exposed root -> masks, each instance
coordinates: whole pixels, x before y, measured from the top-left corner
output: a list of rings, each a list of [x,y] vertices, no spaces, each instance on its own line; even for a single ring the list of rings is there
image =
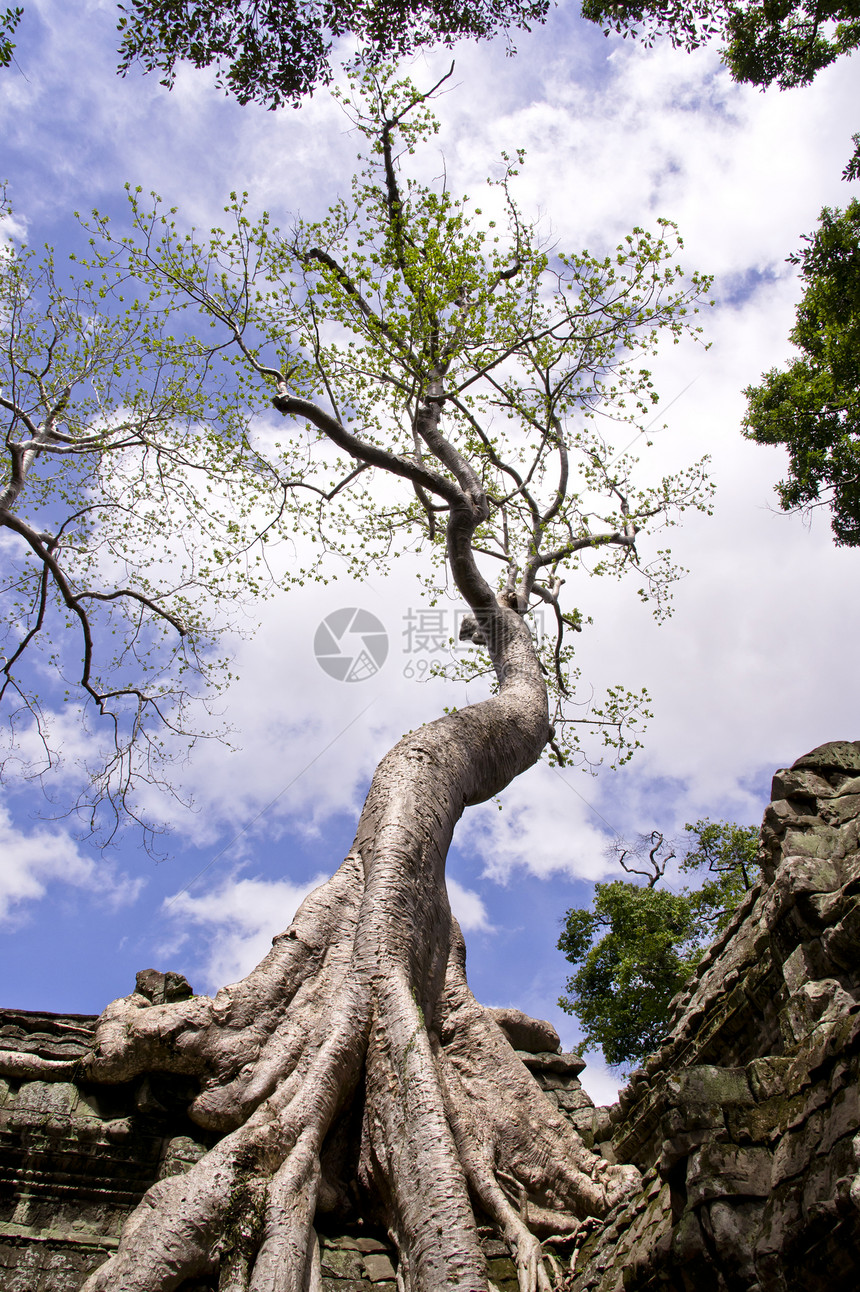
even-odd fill
[[[147,1007],[135,995],[113,1004],[101,1022],[91,1075],[122,1080],[150,1068],[201,1074],[203,1090],[188,1108],[193,1119],[208,1128],[246,1117],[185,1174],[155,1184],[127,1223],[118,1253],[90,1278],[86,1292],[169,1292],[186,1278],[219,1275],[219,1292],[311,1292],[321,1286],[314,1218],[317,1211],[344,1207],[350,1180],[323,1176],[323,1166],[361,1181],[402,1252],[398,1278],[406,1292],[446,1287],[487,1288],[471,1203],[489,1217],[515,1258],[520,1292],[551,1292],[558,1279],[547,1272],[538,1234],[576,1233],[583,1215],[603,1215],[639,1178],[634,1168],[615,1168],[589,1152],[519,1060],[493,1016],[474,999],[465,981],[463,941],[450,919],[447,961],[436,999],[422,1007],[407,979],[389,968],[375,994],[355,969],[357,901],[345,900],[345,888],[360,879],[353,855],[335,878],[310,898],[266,959],[247,979],[214,997]],[[330,887],[342,921],[327,949],[319,946],[320,914],[332,909],[319,895]],[[357,1091],[365,1102],[361,1142],[351,1150],[348,1123]],[[295,977],[297,967],[316,976],[285,995],[278,1019],[271,998]],[[445,1216],[445,1235],[458,1234],[453,1253],[439,1238],[439,1214]],[[218,1062],[226,1077],[219,1088]]]
[[[489,1217],[515,1257],[520,1292],[552,1292],[554,1280],[543,1259],[539,1234],[575,1234],[584,1216],[602,1217],[640,1180],[634,1167],[615,1167],[586,1150],[562,1114],[545,1098],[491,1014],[475,1001],[465,981],[465,947],[447,902],[443,867],[455,823],[466,804],[490,796],[534,759],[547,735],[544,698],[528,678],[521,686],[513,670],[500,696],[423,728],[400,742],[377,769],[352,851],[335,876],[309,897],[262,963],[246,979],[214,996],[155,1005],[137,992],[105,1010],[87,1072],[93,1080],[124,1081],[153,1069],[195,1075],[201,1088],[187,1110],[193,1121],[224,1136],[188,1173],[155,1184],[128,1221],[117,1253],[88,1282],[85,1292],[169,1292],[189,1277],[218,1277],[220,1292],[312,1292],[321,1284],[314,1215],[360,1206],[393,1235],[399,1255],[398,1286],[405,1292],[488,1292],[473,1206]]]

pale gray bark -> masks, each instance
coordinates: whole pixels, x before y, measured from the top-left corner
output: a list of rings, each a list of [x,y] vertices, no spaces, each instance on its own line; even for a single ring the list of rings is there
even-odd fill
[[[604,1214],[634,1182],[635,1169],[614,1167],[585,1150],[565,1119],[543,1096],[490,1013],[477,1003],[466,985],[464,945],[447,901],[443,869],[453,830],[465,807],[494,795],[537,759],[548,736],[546,693],[526,626],[513,610],[479,607],[501,681],[498,695],[429,724],[400,741],[378,767],[362,813],[354,847],[334,878],[309,897],[264,961],[246,979],[215,996],[156,1006],[135,995],[113,1004],[103,1015],[89,1072],[97,1080],[120,1081],[150,1069],[199,1074],[202,1089],[189,1111],[198,1123],[227,1133],[188,1173],[156,1184],[128,1222],[119,1250],[89,1281],[86,1292],[168,1292],[185,1278],[221,1268],[221,1288],[247,1292],[302,1292],[315,1285],[315,1210],[336,1208],[346,1195],[343,1172],[352,1173],[397,1240],[402,1285],[411,1292],[487,1291],[484,1263],[477,1240],[473,1206],[488,1214],[515,1254],[522,1292],[549,1292],[537,1234],[574,1229],[579,1217]],[[338,1118],[350,1116],[359,1090],[364,1110],[357,1156],[327,1149],[338,1140]]]

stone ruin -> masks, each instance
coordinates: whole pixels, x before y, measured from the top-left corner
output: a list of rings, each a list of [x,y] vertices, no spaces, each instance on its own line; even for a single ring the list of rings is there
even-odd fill
[[[637,1164],[643,1175],[641,1192],[598,1227],[588,1226],[549,1253],[559,1287],[570,1292],[830,1292],[860,1287],[860,742],[835,742],[816,749],[776,775],[762,830],[762,875],[674,1002],[667,1036],[611,1107],[595,1107],[578,1081],[583,1061],[561,1053],[550,1027],[511,1010],[495,1013],[538,1085],[570,1118],[586,1142],[611,1160]],[[115,1247],[124,1220],[154,1180],[185,1170],[215,1142],[188,1120],[185,1110],[192,1092],[175,1078],[152,1074],[126,1086],[93,1086],[83,1080],[34,1080],[32,1058],[74,1060],[85,1054],[96,1024],[94,1016],[38,1014],[0,1010],[0,1287],[3,1292],[74,1292]],[[394,1292],[396,1258],[385,1237],[358,1221],[320,1234],[325,1292]],[[503,1292],[516,1292],[516,1274],[505,1247],[487,1232],[484,1244],[491,1284]],[[137,985],[153,1001],[190,991],[180,976],[145,971]],[[209,1292],[207,1283],[183,1284],[182,1292]]]

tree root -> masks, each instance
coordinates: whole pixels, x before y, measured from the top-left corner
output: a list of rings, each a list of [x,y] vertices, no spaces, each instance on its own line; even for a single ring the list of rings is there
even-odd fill
[[[465,947],[447,900],[443,868],[455,824],[467,804],[488,798],[534,760],[547,736],[545,697],[538,670],[517,672],[515,655],[500,695],[428,725],[404,738],[379,765],[363,810],[353,849],[333,878],[306,899],[286,933],[275,939],[270,953],[243,981],[207,997],[156,1005],[138,993],[110,1005],[101,1018],[87,1074],[97,1081],[124,1081],[153,1070],[196,1076],[200,1089],[187,1109],[193,1121],[224,1136],[189,1172],[153,1185],[125,1226],[118,1251],[85,1284],[85,1292],[170,1292],[188,1278],[219,1276],[219,1292],[308,1292],[320,1283],[314,1216],[356,1210],[387,1228],[398,1250],[397,1280],[402,1292],[488,1292],[486,1265],[479,1243],[474,1208],[487,1216],[515,1256],[520,1292],[550,1292],[553,1282],[542,1260],[539,1234],[575,1233],[584,1216],[602,1217],[640,1182],[636,1168],[612,1166],[586,1148],[519,1059],[492,1014],[474,999],[465,980]]]
[[[538,1234],[575,1232],[583,1216],[602,1216],[639,1181],[635,1168],[612,1166],[586,1150],[562,1114],[545,1098],[490,1013],[474,999],[465,981],[465,949],[456,922],[451,919],[447,961],[435,998],[419,1005],[414,988],[397,973],[373,990],[354,962],[361,870],[352,853],[334,878],[310,896],[265,960],[245,980],[210,997],[154,1006],[137,994],[111,1004],[100,1021],[89,1077],[120,1082],[155,1069],[199,1076],[201,1089],[188,1111],[197,1124],[225,1135],[191,1170],[153,1185],[125,1226],[119,1251],[86,1283],[86,1292],[169,1292],[187,1278],[219,1275],[219,1292],[303,1292],[320,1284],[314,1214],[355,1205],[354,1179],[360,1181],[370,1209],[388,1226],[401,1253],[399,1276],[406,1292],[448,1287],[487,1289],[484,1264],[475,1233],[473,1204],[488,1217],[515,1256],[520,1292],[550,1292],[556,1280],[547,1273]],[[360,1141],[347,1128],[363,1102]]]

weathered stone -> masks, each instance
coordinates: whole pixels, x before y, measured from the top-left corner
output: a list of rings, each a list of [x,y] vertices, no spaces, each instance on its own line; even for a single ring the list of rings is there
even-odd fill
[[[795,897],[807,893],[829,893],[840,887],[840,877],[836,868],[829,860],[807,855],[786,856],[777,871],[775,882],[779,892],[792,893]]]
[[[188,1136],[180,1135],[167,1141],[162,1152],[162,1156],[158,1174],[161,1179],[186,1172],[206,1154],[208,1148]],[[131,1130],[130,1122],[127,1118],[126,1123],[127,1130]]]
[[[135,991],[155,1005],[188,999],[194,995],[193,990],[183,975],[170,971],[163,973],[153,968],[137,972]]]
[[[765,1146],[740,1146],[712,1142],[703,1146],[691,1155],[687,1175],[688,1202],[692,1206],[711,1199],[736,1195],[766,1198],[771,1192],[771,1154]]]
[[[699,1065],[677,1074],[669,1080],[670,1097],[681,1104],[716,1105],[722,1106],[732,1103],[750,1104],[754,1101],[744,1068],[722,1068],[711,1065]]]
[[[487,1276],[500,1286],[513,1280],[516,1286],[516,1269],[514,1261],[508,1256],[487,1260]]]
[[[792,770],[809,769],[823,774],[834,773],[846,776],[860,774],[860,742],[834,741],[820,746],[795,761],[792,765]]]
[[[776,772],[772,780],[771,797],[776,801],[792,798],[806,800],[828,799],[834,794],[834,790],[824,778],[812,771],[789,769],[783,769]]]
[[[555,1093],[558,1106],[566,1112],[572,1112],[580,1109],[593,1107],[592,1100],[584,1089],[579,1088],[567,1090],[560,1090]]]
[[[514,1049],[531,1053],[554,1052],[560,1051],[561,1043],[556,1029],[547,1021],[533,1018],[518,1009],[507,1007],[494,1007],[487,1010],[503,1030]]]
[[[547,1072],[562,1076],[576,1077],[586,1066],[586,1062],[578,1055],[571,1053],[555,1053],[543,1051],[534,1053],[517,1050],[518,1056],[527,1067],[534,1072]]]
[[[320,1256],[322,1273],[324,1277],[361,1280],[364,1272],[363,1258],[356,1250],[321,1246]]]
[[[772,1056],[768,1055],[752,1061],[746,1068],[750,1088],[756,1099],[761,1102],[785,1094],[787,1089],[786,1082],[792,1063],[791,1058],[784,1056]]]
[[[355,1249],[364,1254],[386,1252],[389,1250],[384,1243],[377,1239],[371,1236],[360,1236],[352,1240]]]
[[[854,1006],[854,1000],[835,979],[826,979],[802,983],[793,994],[785,1006],[781,1018],[784,1023],[787,1039],[791,1041],[800,1041],[815,1028],[844,1016]]]
[[[395,1280],[395,1271],[391,1261],[385,1253],[370,1253],[363,1257],[365,1272],[372,1283],[386,1282]]]

